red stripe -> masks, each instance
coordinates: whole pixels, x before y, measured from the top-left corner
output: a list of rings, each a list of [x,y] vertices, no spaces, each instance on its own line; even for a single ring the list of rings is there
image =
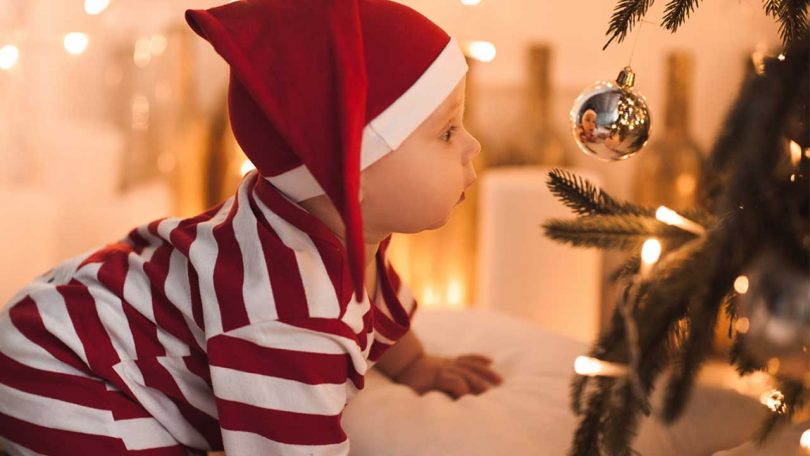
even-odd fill
[[[123,311],[127,319],[135,345],[137,357],[149,357],[165,355],[165,349],[159,342],[157,338],[157,330],[155,323],[146,318],[142,313],[124,298],[124,285],[129,269],[129,255],[124,253],[108,257],[98,270],[98,278],[108,289],[121,299]]]
[[[234,431],[251,432],[277,442],[296,445],[319,445],[336,444],[346,440],[346,435],[341,426],[340,422],[341,414],[332,416],[297,413],[266,409],[250,405],[217,398],[221,428]]]
[[[210,446],[215,447],[222,445],[219,425],[216,419],[211,417],[189,404],[173,377],[156,358],[134,360],[141,372],[144,380],[144,385],[158,390],[174,403],[187,422],[203,435]]]
[[[95,375],[109,381],[119,389],[127,393],[132,397],[131,392],[112,367],[120,361],[119,355],[114,348],[107,332],[97,314],[94,299],[85,286],[73,278],[69,284],[55,288],[64,298],[67,311],[77,335],[82,343],[89,365]]]
[[[187,258],[189,258],[190,247],[196,239],[198,225],[207,221],[214,217],[224,204],[224,201],[204,212],[192,218],[182,220],[178,222],[178,226],[170,232],[169,239],[171,244]],[[202,302],[199,287],[199,278],[192,264],[189,260],[188,265],[188,277],[191,300],[193,319],[200,329],[204,330],[204,316]]]
[[[196,355],[194,356],[189,356],[183,357],[184,362],[189,371],[203,379],[210,389],[212,388],[212,384],[209,367],[206,355]]]
[[[60,340],[48,332],[44,325],[35,302],[28,295],[25,298],[14,305],[9,310],[9,318],[18,331],[34,343],[50,353],[55,358],[73,368],[90,375],[91,371],[81,358]]]
[[[121,455],[128,454],[122,440],[116,438],[48,428],[31,423],[0,413],[0,435],[9,440],[28,449],[45,454],[71,454],[94,455]]]
[[[258,236],[262,247],[271,284],[276,284],[272,289],[278,318],[284,320],[300,319],[309,317],[309,311],[303,284],[294,251],[285,245],[260,212],[256,215],[262,221],[258,226]]]
[[[372,346],[371,346],[368,358],[373,362],[376,362],[387,350],[391,348],[392,345],[385,343],[375,339],[372,342]]]
[[[354,371],[352,366],[351,357],[347,354],[325,354],[264,347],[251,342],[223,335],[219,335],[209,340],[208,347],[209,365],[227,368],[251,373],[294,380],[313,385],[328,383],[341,384],[345,382],[350,371]]]
[[[152,306],[156,324],[161,328],[187,345],[195,348],[199,351],[203,351],[194,337],[190,329],[185,322],[186,321],[178,307],[166,297],[166,285],[170,264],[170,259],[173,249],[171,245],[165,243],[155,251],[149,262],[144,263],[144,272],[151,284]]]
[[[248,325],[250,323],[242,294],[244,281],[244,273],[242,255],[234,233],[233,220],[239,208],[237,198],[234,198],[232,206],[226,220],[213,228],[213,236],[218,248],[218,252],[215,262],[213,273],[213,283],[219,307],[223,331],[227,331]]]

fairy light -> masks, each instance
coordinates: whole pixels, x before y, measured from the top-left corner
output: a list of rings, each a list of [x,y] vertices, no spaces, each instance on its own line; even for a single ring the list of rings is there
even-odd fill
[[[433,307],[438,306],[440,302],[440,298],[439,294],[435,291],[434,287],[428,284],[425,288],[422,294],[422,303],[427,307]]]
[[[804,431],[801,435],[800,440],[800,445],[802,449],[804,449],[807,454],[810,454],[810,429]]]
[[[749,281],[748,277],[744,275],[739,275],[735,280],[733,285],[734,289],[739,295],[746,294],[749,288]]]
[[[164,35],[158,34],[151,37],[149,41],[149,48],[151,53],[156,56],[163,54],[168,46],[168,40]]]
[[[664,206],[660,206],[656,211],[656,218],[660,221],[669,225],[674,226],[697,235],[701,236],[706,234],[706,229],[697,223],[685,218],[676,212]]]
[[[461,4],[465,5],[466,6],[472,6],[477,5],[481,3],[481,0],[460,0]]]
[[[141,38],[136,41],[134,48],[133,59],[136,66],[140,68],[146,67],[151,61],[152,56],[151,43],[151,38]]]
[[[496,55],[496,48],[493,43],[486,41],[472,41],[468,43],[468,52],[471,57],[479,61],[486,62],[492,61]]]
[[[8,44],[0,48],[0,69],[9,70],[14,67],[19,57],[19,50],[16,46]]]
[[[784,414],[786,410],[786,406],[784,403],[784,396],[782,392],[778,390],[771,390],[763,393],[760,397],[760,402],[771,410],[780,414]]]
[[[257,168],[255,166],[249,159],[245,159],[242,163],[240,167],[240,170],[241,176],[244,176],[253,170]]]
[[[736,320],[735,324],[735,328],[739,334],[747,334],[750,328],[750,320],[746,317],[741,317]]]
[[[778,60],[780,61],[784,61],[786,57],[783,53],[780,53],[777,57]]]
[[[641,260],[642,260],[640,273],[642,277],[646,277],[660,257],[662,247],[659,241],[653,237],[645,241],[642,247],[641,254]]]
[[[87,14],[92,15],[97,15],[103,12],[110,4],[110,0],[85,0],[84,5],[84,9]]]
[[[606,362],[587,356],[578,356],[575,360],[574,365],[574,369],[577,374],[587,376],[601,376],[616,377],[626,375],[627,371],[627,367],[620,364]]]
[[[72,32],[65,35],[63,42],[65,48],[67,52],[73,55],[79,55],[83,53],[87,48],[89,43],[89,39],[87,35],[83,33],[77,32]]]
[[[795,167],[799,164],[802,156],[802,150],[800,145],[794,141],[791,140],[789,143],[789,148],[791,164]]]

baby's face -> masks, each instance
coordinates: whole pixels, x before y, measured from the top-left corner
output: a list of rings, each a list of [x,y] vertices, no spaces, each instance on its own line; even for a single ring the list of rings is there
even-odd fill
[[[475,181],[476,175],[471,159],[481,151],[480,143],[463,128],[463,120],[465,79],[462,79],[452,92],[425,121],[407,137],[399,147],[362,171],[364,197],[361,204],[365,229],[374,229],[384,232],[415,233],[425,230],[438,228],[445,224],[454,206],[458,204],[463,191]]]
[[[596,126],[596,120],[597,116],[595,111],[588,109],[582,116],[581,120],[583,129],[586,133],[591,134],[595,130]]]

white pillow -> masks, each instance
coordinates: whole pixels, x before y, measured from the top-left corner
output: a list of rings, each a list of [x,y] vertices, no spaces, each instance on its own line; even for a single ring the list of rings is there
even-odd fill
[[[448,356],[469,353],[481,353],[494,359],[493,368],[505,378],[503,383],[478,396],[467,395],[456,401],[440,392],[432,392],[419,396],[406,386],[394,383],[374,368],[367,374],[365,389],[347,406],[343,416],[343,425],[351,440],[351,454],[355,456],[438,455],[567,455],[578,420],[569,409],[569,389],[574,359],[589,350],[586,344],[566,338],[512,317],[490,311],[432,311],[418,310],[412,328],[422,341],[428,353]],[[668,429],[653,419],[645,419],[633,447],[645,456],[706,455],[741,444],[751,437],[765,411],[759,403],[734,392],[699,386],[694,391],[684,417]]]

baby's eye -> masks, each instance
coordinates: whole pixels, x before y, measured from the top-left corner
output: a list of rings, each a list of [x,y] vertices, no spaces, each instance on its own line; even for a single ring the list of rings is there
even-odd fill
[[[452,126],[442,134],[441,139],[446,142],[449,142],[451,138],[453,133],[456,129],[458,127],[454,126]]]

